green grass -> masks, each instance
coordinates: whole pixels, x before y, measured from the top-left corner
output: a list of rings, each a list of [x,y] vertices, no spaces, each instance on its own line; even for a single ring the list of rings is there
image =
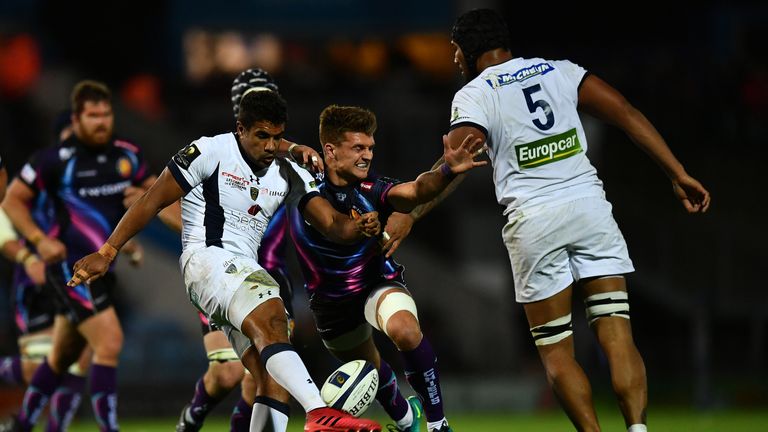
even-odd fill
[[[724,411],[698,412],[687,410],[664,409],[649,414],[649,429],[654,432],[676,432],[685,431],[708,432],[755,432],[768,431],[768,410],[752,411]],[[573,429],[566,417],[557,410],[537,413],[458,414],[450,416],[451,425],[456,432],[490,432],[511,431],[518,432],[569,431]],[[165,432],[172,431],[176,418],[155,420],[121,420],[121,430],[129,432]],[[618,413],[606,408],[599,411],[603,431],[625,431],[623,421]],[[218,417],[209,419],[203,431],[228,431],[228,420]],[[72,432],[90,432],[98,429],[93,423],[81,421],[73,424]],[[303,422],[297,418],[289,424],[288,432],[302,432]],[[384,418],[375,418],[383,425],[388,421]],[[426,431],[426,427],[422,425],[422,431]]]

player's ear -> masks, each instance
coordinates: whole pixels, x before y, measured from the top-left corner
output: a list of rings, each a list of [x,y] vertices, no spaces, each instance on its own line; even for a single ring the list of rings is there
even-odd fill
[[[323,145],[324,153],[325,157],[327,157],[331,159],[335,159],[335,145],[331,143],[326,143]]]
[[[241,120],[237,120],[236,125],[236,130],[238,135],[242,137],[245,131],[245,129],[243,125],[240,121]]]

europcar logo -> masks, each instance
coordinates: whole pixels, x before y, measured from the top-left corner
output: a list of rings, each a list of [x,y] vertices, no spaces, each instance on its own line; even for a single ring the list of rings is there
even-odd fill
[[[485,80],[491,88],[496,89],[500,87],[514,83],[523,81],[535,76],[543,75],[550,72],[556,68],[548,63],[540,63],[519,70],[512,73],[494,74],[490,74],[484,77]]]
[[[529,143],[516,146],[515,149],[517,155],[519,167],[523,169],[536,167],[568,158],[583,151],[579,141],[577,132],[575,128],[566,132]]]

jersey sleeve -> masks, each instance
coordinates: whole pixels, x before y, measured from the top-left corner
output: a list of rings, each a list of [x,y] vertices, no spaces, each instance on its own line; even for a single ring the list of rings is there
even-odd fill
[[[483,131],[487,137],[489,122],[487,112],[485,105],[485,96],[481,88],[471,82],[457,92],[452,102],[451,111],[450,130],[454,129],[461,126],[473,126]]]
[[[587,70],[580,66],[568,60],[553,61],[556,69],[560,70],[564,78],[571,88],[573,88],[577,93],[582,81],[590,74]]]
[[[167,167],[181,188],[188,194],[195,187],[211,176],[215,172],[219,162],[215,152],[216,148],[211,140],[200,139],[189,144],[173,156]]]
[[[54,149],[48,149],[34,153],[22,167],[17,176],[18,179],[25,184],[37,194],[41,191],[49,189],[54,190],[55,174],[58,170],[55,169],[56,162],[60,160],[56,156]]]
[[[300,167],[295,163],[291,161],[285,160],[287,164],[287,178],[289,185],[289,191],[285,201],[286,205],[292,206],[296,206],[301,213],[309,199],[315,196],[319,196],[319,191],[317,187],[317,182],[310,172]]]
[[[376,205],[376,209],[382,212],[392,212],[393,208],[387,199],[387,195],[392,188],[398,184],[402,183],[402,180],[382,176],[378,176],[372,181],[362,181],[360,187],[364,192],[369,191]]]

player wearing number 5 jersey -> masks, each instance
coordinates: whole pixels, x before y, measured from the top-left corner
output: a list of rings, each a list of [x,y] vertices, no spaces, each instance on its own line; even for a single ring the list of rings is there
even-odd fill
[[[673,190],[689,213],[706,212],[710,202],[709,193],[698,181],[689,176],[650,122],[615,89],[569,60],[523,59],[510,54],[511,40],[505,21],[490,9],[468,11],[457,19],[452,32],[455,61],[468,81],[452,100],[449,146],[457,147],[468,134],[485,137],[494,172],[496,195],[508,219],[502,233],[514,273],[516,301],[523,304],[532,333],[549,380],[573,424],[581,431],[600,431],[592,403],[590,385],[582,369],[574,359],[571,317],[571,298],[574,288],[584,300],[588,319],[610,363],[612,383],[629,432],[646,431],[647,386],[643,361],[633,342],[629,318],[629,303],[623,274],[633,271],[625,242],[611,214],[611,208],[595,170],[586,157],[587,139],[577,111],[584,111],[618,127],[657,162],[672,182]]]

